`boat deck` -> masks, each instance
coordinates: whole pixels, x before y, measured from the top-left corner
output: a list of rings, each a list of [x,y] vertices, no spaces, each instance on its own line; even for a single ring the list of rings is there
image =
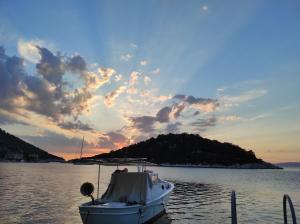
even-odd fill
[[[136,206],[137,207],[141,205],[137,204],[130,204],[122,202],[111,202],[103,203],[98,201],[97,200],[95,205],[94,205],[90,202],[83,205],[83,206],[87,206],[88,205],[89,207],[100,208],[123,208],[134,207]]]

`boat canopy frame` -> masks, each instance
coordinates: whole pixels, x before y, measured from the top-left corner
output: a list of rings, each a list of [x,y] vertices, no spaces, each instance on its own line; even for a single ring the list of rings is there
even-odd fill
[[[106,158],[102,159],[95,159],[89,161],[93,163],[98,165],[98,169],[97,188],[97,196],[96,200],[100,199],[99,198],[99,188],[101,175],[101,165],[106,165],[110,166],[115,165],[117,166],[117,170],[119,170],[119,166],[122,165],[137,165],[138,172],[143,172],[146,170],[146,166],[149,165],[153,165],[153,163],[147,162],[148,158]]]

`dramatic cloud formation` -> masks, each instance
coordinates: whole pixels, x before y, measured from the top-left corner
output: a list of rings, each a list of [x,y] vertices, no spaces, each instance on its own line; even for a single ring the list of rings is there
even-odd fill
[[[65,146],[70,152],[74,154],[74,148],[83,134],[88,139],[87,152],[92,153],[102,152],[121,148],[129,144],[143,140],[161,133],[178,133],[185,131],[200,133],[220,123],[244,120],[237,116],[220,114],[224,108],[229,108],[265,95],[268,91],[261,89],[256,89],[244,92],[237,96],[226,94],[224,89],[220,90],[218,99],[204,98],[181,94],[170,94],[160,95],[155,85],[155,74],[160,74],[160,69],[158,68],[146,74],[142,70],[127,72],[122,75],[113,68],[106,68],[96,65],[91,65],[79,54],[70,55],[52,52],[48,48],[42,47],[35,42],[28,42],[20,41],[18,45],[18,51],[25,60],[31,62],[30,66],[34,71],[29,74],[26,70],[24,59],[16,56],[8,56],[3,47],[0,47],[0,124],[4,125],[13,124],[25,124],[34,126],[42,130],[38,136],[25,136],[23,137],[38,145],[46,145],[46,148],[55,152],[55,147]],[[94,107],[103,105],[97,104],[99,99],[103,99],[104,105],[113,112],[112,114],[117,114],[120,122],[120,129],[104,133],[97,129],[97,125],[86,119],[93,111]],[[129,61],[133,55],[127,53],[120,58],[125,61]],[[98,89],[104,85],[104,96]],[[140,61],[141,66],[147,65],[147,61]],[[88,121],[88,123],[81,122],[83,120]]]
[[[155,116],[147,116],[149,115],[141,116],[136,116],[129,119],[131,123],[133,129],[139,130],[142,133],[147,133],[151,135],[156,129],[154,124],[166,124],[165,130],[174,132],[178,132],[182,123],[175,120],[180,118],[182,112],[190,107],[204,112],[209,113],[215,111],[219,104],[218,104],[217,100],[202,98],[197,98],[192,96],[180,95],[179,94],[172,97],[174,99],[178,102],[173,103],[169,106],[165,106],[158,111]],[[197,112],[193,112],[194,116],[198,114]],[[210,123],[212,122],[210,119]],[[194,125],[197,123],[193,124]]]
[[[40,56],[40,60],[36,65],[36,70],[39,75],[29,75],[25,70],[23,59],[16,56],[11,57],[5,54],[4,48],[0,46],[0,93],[1,101],[0,108],[7,111],[12,111],[16,113],[21,113],[20,110],[24,110],[29,112],[33,112],[57,122],[59,127],[69,129],[71,123],[64,124],[65,117],[70,117],[77,120],[78,116],[89,112],[92,103],[95,98],[91,90],[96,88],[108,82],[110,77],[114,74],[114,70],[109,68],[97,68],[101,78],[100,80],[98,75],[87,71],[86,63],[80,55],[76,55],[69,57],[58,54],[54,54],[46,48],[35,46]],[[69,88],[70,84],[63,79],[67,71],[76,74],[85,80],[85,85],[82,87],[78,87],[73,90]],[[87,130],[87,127],[77,121],[72,127]]]

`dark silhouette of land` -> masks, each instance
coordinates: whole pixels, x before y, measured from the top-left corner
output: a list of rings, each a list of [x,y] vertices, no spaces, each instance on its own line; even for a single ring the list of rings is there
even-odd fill
[[[125,147],[121,149],[107,153],[100,154],[92,157],[86,158],[88,160],[94,159],[117,158],[148,158],[148,162],[162,165],[177,166],[184,165],[193,166],[195,165],[205,167],[221,167],[244,168],[279,168],[274,165],[257,158],[254,152],[250,150],[248,151],[236,145],[229,143],[222,143],[218,141],[204,138],[198,135],[184,133],[182,134],[174,134],[160,135],[156,138],[151,138],[145,141]]]
[[[37,162],[52,162],[50,161],[64,162],[64,159],[60,157],[51,154],[31,144],[26,142],[21,139],[6,132],[0,128],[0,160],[9,161],[14,161]]]

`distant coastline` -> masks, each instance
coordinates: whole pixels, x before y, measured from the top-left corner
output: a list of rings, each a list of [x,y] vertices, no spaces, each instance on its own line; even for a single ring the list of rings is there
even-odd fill
[[[67,163],[66,161],[56,160],[46,160],[30,161],[24,161],[20,160],[22,161],[16,160],[0,160],[0,163],[29,163],[33,164],[38,163]]]
[[[251,163],[247,164],[236,164],[225,166],[227,165],[215,164],[210,165],[198,164],[161,164],[157,166],[166,167],[177,167],[196,168],[211,168],[230,169],[283,169],[285,168],[281,167],[268,163],[269,164],[254,163]]]
[[[276,165],[280,167],[300,167],[300,162],[285,162],[281,163],[277,163]]]
[[[210,165],[198,164],[171,164],[165,163],[163,164],[149,164],[148,166],[160,167],[181,168],[206,168],[227,169],[284,169],[284,167],[280,167],[272,164],[265,165],[253,163],[251,164],[237,164],[226,166],[227,165],[215,164]],[[62,161],[20,161],[4,160],[0,160],[0,163],[21,163],[30,164],[51,163],[63,163],[67,164],[74,165],[73,163]],[[94,165],[98,163],[90,163],[82,162],[81,166],[82,165]],[[121,165],[128,166],[136,166],[136,164],[123,164]],[[110,166],[117,166],[115,165],[107,164],[103,164],[101,165]]]

